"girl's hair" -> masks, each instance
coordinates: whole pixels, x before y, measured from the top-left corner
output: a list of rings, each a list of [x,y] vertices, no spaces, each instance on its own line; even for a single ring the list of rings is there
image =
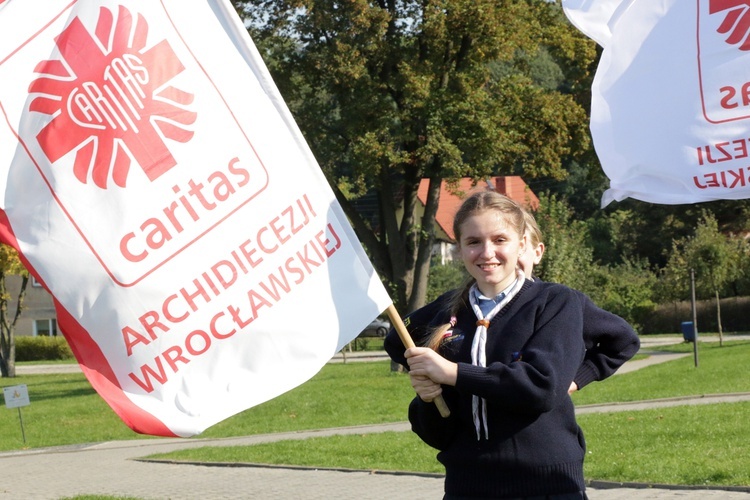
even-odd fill
[[[524,215],[526,230],[530,237],[530,241],[529,242],[534,249],[541,243],[543,243],[543,239],[541,231],[537,223],[535,218],[530,211],[524,211]]]
[[[526,228],[525,211],[517,202],[495,191],[486,190],[477,192],[468,197],[461,205],[455,215],[453,225],[453,230],[457,244],[460,248],[462,226],[467,219],[480,213],[490,210],[497,210],[509,225],[516,231],[521,239],[524,235]],[[468,305],[468,293],[475,280],[470,275],[460,288],[456,289],[449,298],[448,305],[451,321],[435,328],[434,332],[428,337],[425,346],[437,350],[445,334],[453,325],[454,318],[460,309]]]

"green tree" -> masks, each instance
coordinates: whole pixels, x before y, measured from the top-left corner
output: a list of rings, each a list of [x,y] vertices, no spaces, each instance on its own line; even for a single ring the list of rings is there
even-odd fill
[[[645,319],[657,306],[654,297],[657,278],[650,268],[647,261],[632,261],[626,258],[622,263],[612,266],[597,265],[592,267],[592,289],[587,291],[596,304],[605,309],[626,319],[636,330],[640,330]]]
[[[433,265],[429,278],[427,294],[427,301],[430,302],[436,299],[442,294],[451,289],[457,288],[467,279],[468,273],[462,261],[460,259],[441,265]]]
[[[15,377],[15,326],[22,312],[25,293],[29,278],[29,274],[23,266],[15,249],[7,245],[0,243],[0,372],[3,377]],[[8,311],[11,296],[6,287],[6,275],[21,275],[21,285],[15,303],[15,311]]]
[[[551,72],[541,85],[530,76],[536,67],[526,63],[542,50],[565,69],[566,78],[585,78],[596,47],[567,22],[558,4],[542,0],[237,0],[233,1],[265,59],[283,96],[328,178],[336,196],[382,277],[390,283],[396,304],[409,311],[424,304],[441,182],[466,176],[481,178],[489,175],[521,172],[526,176],[564,177],[563,158],[588,148],[587,113],[573,95],[544,87],[556,76]],[[356,209],[355,201],[369,190],[374,190],[377,205],[370,218]],[[422,179],[430,179],[425,209],[419,216],[417,190]],[[511,71],[493,72],[499,62],[509,66]]]
[[[540,265],[535,268],[537,274],[542,280],[562,283],[585,293],[599,306],[624,318],[637,329],[646,315],[655,308],[654,293],[656,277],[646,260],[638,260],[624,256],[618,264],[602,265],[594,259],[594,249],[589,232],[590,221],[577,220],[569,203],[555,195],[543,194],[540,198],[540,206],[535,216],[543,234],[546,250]]]
[[[723,342],[723,331],[721,319],[720,292],[729,282],[737,277],[739,271],[736,265],[738,259],[737,244],[719,230],[717,219],[706,211],[696,227],[693,235],[681,240],[674,242],[672,254],[665,269],[663,280],[663,290],[671,290],[663,295],[674,299],[685,298],[690,292],[690,269],[694,269],[695,274],[696,296],[706,298],[713,295],[716,305],[717,321],[721,346]]]
[[[750,295],[750,244],[745,238],[739,235],[733,235],[731,241],[733,244],[732,252],[735,262],[734,268],[736,271],[734,278],[728,285],[727,294],[731,296],[743,296]]]
[[[697,204],[669,205],[654,204],[632,199],[627,199],[613,204],[591,215],[596,221],[596,228],[592,228],[592,233],[597,239],[595,257],[605,264],[621,262],[622,256],[638,259],[648,259],[652,267],[665,268],[672,254],[672,241],[683,241],[694,233],[695,229],[707,213],[715,218],[722,233],[729,234],[740,234],[750,231],[750,200],[721,200]],[[581,179],[581,187],[590,189],[592,185]],[[585,216],[577,212],[577,217]],[[563,182],[571,182],[570,178]]]
[[[544,256],[540,264],[535,269],[535,273],[545,281],[563,283],[571,287],[588,293],[592,288],[593,249],[587,245],[588,235],[586,225],[583,221],[573,220],[573,211],[567,203],[553,195],[541,194],[539,208],[535,215],[538,224],[542,232],[546,248]]]
[[[672,240],[671,249],[666,266],[660,270],[659,280],[657,284],[657,298],[660,303],[672,301],[678,301],[689,300],[691,295],[690,270],[690,265],[684,252],[685,239],[678,240]]]

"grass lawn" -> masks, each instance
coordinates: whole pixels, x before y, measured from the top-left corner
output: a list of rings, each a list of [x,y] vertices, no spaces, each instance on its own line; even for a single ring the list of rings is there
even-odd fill
[[[154,455],[148,458],[167,460],[178,460],[206,462],[226,462],[306,466],[322,468],[401,471],[417,472],[444,473],[442,466],[435,458],[436,451],[426,445],[412,432],[388,432],[380,433],[367,433],[326,437],[315,437],[302,440],[288,440],[251,446],[205,447],[163,454]]]
[[[588,443],[585,471],[587,479],[668,484],[750,486],[750,470],[744,444],[750,441],[750,429],[741,417],[750,410],[750,403],[734,403],[603,414],[582,415],[578,419]],[[310,439],[303,441],[285,441],[252,446],[199,448],[155,456],[161,459],[195,461],[235,462],[299,465],[319,467],[430,472],[443,472],[435,457],[436,451],[425,445],[411,433],[385,433]],[[609,379],[586,388],[574,397],[578,405],[611,401],[629,401],[688,395],[742,392],[750,392],[750,382],[744,370],[750,355],[750,341],[732,341],[724,345],[699,343],[699,367],[695,369],[692,356]],[[677,352],[692,352],[692,344],[676,346]]]
[[[206,430],[200,437],[222,437],[403,421],[406,419],[406,404],[414,396],[406,375],[390,372],[388,361],[368,363],[328,364],[307,383],[268,402],[240,413]],[[27,384],[31,405],[21,408],[26,438],[23,442],[17,409],[0,409],[0,451],[115,440],[131,439],[144,437],[129,429],[94,391],[82,374],[52,374],[48,375],[28,375],[2,380],[4,386]]]
[[[584,468],[586,480],[713,486],[750,486],[750,469],[745,444],[750,441],[750,428],[744,424],[744,417],[750,410],[750,402],[741,403],[678,407],[632,412],[581,415],[578,419],[586,437],[588,448]],[[198,448],[151,456],[153,459],[178,461],[252,463],[307,466],[320,468],[382,470],[441,473],[443,469],[435,457],[436,451],[424,444],[411,432],[386,432],[368,434],[313,438],[302,441],[292,440],[248,446]]]
[[[750,428],[743,417],[749,413],[750,402],[579,416],[588,444],[586,475],[588,479],[686,484],[750,486],[750,460],[743,446],[750,441]],[[284,395],[221,422],[198,437],[220,437],[404,421],[408,402],[414,396],[406,375],[390,373],[388,361],[368,363],[328,364],[310,381]],[[17,410],[0,411],[0,451],[143,437],[126,428],[79,373],[62,375],[31,375],[3,381],[5,385],[27,384],[32,404],[22,410],[27,443],[22,442]],[[186,460],[277,463],[323,467],[441,472],[433,451],[411,433],[392,432],[280,442],[247,447],[193,449],[168,456]],[[715,343],[699,343],[699,368],[694,368],[692,356],[592,384],[573,397],[577,405],[679,396],[739,392],[750,392],[750,379],[745,372],[750,355],[750,341],[726,341],[724,348]],[[692,344],[682,344],[669,349],[692,353]]]
[[[20,412],[24,431],[22,434],[18,409],[0,408],[0,428],[4,430],[0,435],[0,451],[115,440],[132,439],[140,436],[128,428],[93,389],[81,373],[75,374],[62,374],[18,376],[12,379],[2,379],[2,386],[27,385],[30,402],[29,406],[21,407]],[[25,433],[26,442],[22,441]]]
[[[725,341],[723,348],[716,342],[698,343],[698,369],[694,364],[692,344],[681,344],[657,349],[666,352],[682,352],[690,355],[675,361],[652,366],[646,369],[612,377],[601,383],[593,383],[573,395],[573,399],[577,406],[588,404],[611,402],[625,402],[693,395],[716,394],[738,392],[750,392],[750,379],[747,375],[746,368],[750,359],[750,341]]]
[[[750,426],[746,426],[746,417],[750,411],[750,402],[677,407],[618,413],[582,415],[577,419],[584,431],[588,447],[584,470],[586,478],[622,482],[634,482],[694,485],[750,486],[750,458],[747,452],[747,444],[750,440]]]

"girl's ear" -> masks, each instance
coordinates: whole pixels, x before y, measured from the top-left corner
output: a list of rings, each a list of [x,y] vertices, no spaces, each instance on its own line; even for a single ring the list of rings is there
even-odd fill
[[[528,233],[526,232],[525,231],[519,241],[519,257],[523,254],[527,247],[528,243]]]
[[[545,246],[544,243],[539,243],[535,250],[534,251],[534,255],[535,253],[533,260],[534,265],[538,265],[540,263],[543,256],[545,250]]]

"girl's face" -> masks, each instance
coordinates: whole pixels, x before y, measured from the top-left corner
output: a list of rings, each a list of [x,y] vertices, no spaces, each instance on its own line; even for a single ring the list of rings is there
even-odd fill
[[[479,289],[486,297],[494,297],[510,285],[516,279],[516,271],[519,257],[524,251],[526,238],[520,236],[513,226],[506,221],[506,217],[498,211],[489,209],[482,211],[467,218],[460,226],[460,239],[458,243],[460,255],[467,270],[476,280]]]

